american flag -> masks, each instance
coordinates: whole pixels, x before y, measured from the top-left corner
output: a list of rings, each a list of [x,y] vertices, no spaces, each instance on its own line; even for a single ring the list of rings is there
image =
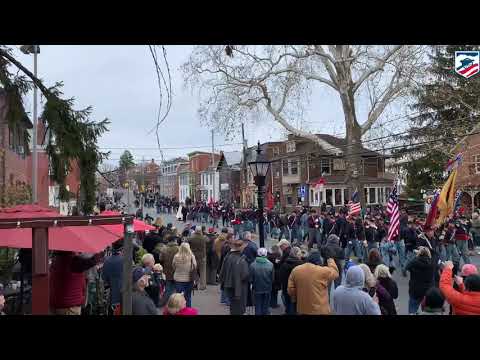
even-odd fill
[[[454,203],[454,210],[456,211],[460,208],[461,204],[462,192],[461,190],[457,190]]]
[[[359,214],[361,211],[361,205],[359,201],[358,192],[359,191],[355,191],[352,195],[352,199],[348,202],[348,207],[349,209],[348,216]]]
[[[387,215],[390,216],[390,225],[388,230],[388,234],[387,241],[391,241],[398,236],[399,232],[399,207],[397,191],[397,186],[396,181],[394,187],[389,197],[389,200],[387,206]]]

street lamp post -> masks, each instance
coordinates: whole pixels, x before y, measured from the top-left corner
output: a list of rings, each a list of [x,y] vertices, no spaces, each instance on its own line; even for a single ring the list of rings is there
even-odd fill
[[[37,112],[37,87],[34,83],[33,90],[33,114],[32,149],[32,202],[35,203],[38,201],[37,190],[38,163],[37,142],[37,129],[38,125]],[[40,51],[40,47],[37,45],[21,45],[20,50],[25,54],[34,54],[34,75],[37,79],[37,56]]]
[[[260,146],[260,142],[258,142],[255,160],[248,163],[251,172],[253,176],[255,185],[257,186],[258,215],[260,247],[265,247],[264,217],[263,215],[264,207],[264,189],[266,181],[266,177],[270,168],[271,162],[267,160],[261,150]]]

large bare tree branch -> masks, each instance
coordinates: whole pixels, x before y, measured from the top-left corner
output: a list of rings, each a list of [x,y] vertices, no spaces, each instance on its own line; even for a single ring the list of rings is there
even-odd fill
[[[49,97],[51,94],[50,90],[43,84],[41,80],[34,76],[34,74],[26,68],[18,61],[6,51],[1,49],[0,50],[0,55],[8,60],[24,73],[30,78],[33,82],[42,92],[45,97]]]
[[[397,45],[388,52],[387,53],[383,58],[379,59],[378,60],[376,64],[372,67],[366,70],[359,78],[354,85],[353,89],[353,93],[355,93],[362,84],[364,81],[377,72],[381,70],[385,67],[386,62],[396,53],[404,46],[401,45]]]
[[[362,135],[365,134],[378,119],[388,105],[393,101],[396,96],[407,84],[406,82],[399,82],[397,73],[392,78],[388,87],[381,98],[370,111],[368,115],[367,121],[361,126],[361,131]]]

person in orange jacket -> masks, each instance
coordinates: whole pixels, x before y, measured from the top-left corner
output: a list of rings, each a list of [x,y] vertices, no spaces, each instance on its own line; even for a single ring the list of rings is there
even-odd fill
[[[452,305],[454,315],[480,315],[480,275],[476,274],[467,276],[464,282],[465,288],[464,292],[460,292],[454,289],[452,282],[453,278],[452,275],[454,264],[450,261],[446,261],[441,275],[439,286],[442,293],[445,297],[448,303]]]

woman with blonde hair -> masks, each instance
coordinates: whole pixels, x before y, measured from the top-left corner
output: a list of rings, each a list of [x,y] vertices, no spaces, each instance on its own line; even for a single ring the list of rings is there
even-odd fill
[[[187,307],[186,300],[183,293],[173,293],[170,297],[164,311],[164,315],[198,315],[198,310],[194,308]]]
[[[391,300],[383,302],[380,306],[382,309],[382,305],[386,311],[390,315],[396,315],[397,313],[395,304],[394,300],[398,298],[398,287],[396,282],[392,279],[389,267],[383,264],[381,264],[376,267],[374,275],[377,281],[377,286],[379,285],[383,287],[389,294],[391,298]]]
[[[194,255],[191,250],[188,242],[184,242],[180,245],[178,253],[174,257],[172,263],[174,271],[174,277],[176,292],[179,293],[184,293],[187,305],[187,307],[191,307],[191,295],[193,287],[194,278],[194,272],[197,271],[197,263]]]
[[[380,308],[382,315],[396,315],[395,306],[392,297],[389,293],[381,284],[377,282],[368,265],[362,263],[358,265],[363,271],[365,276],[365,280],[363,290],[369,294],[378,304]],[[391,308],[393,304],[393,309]]]

